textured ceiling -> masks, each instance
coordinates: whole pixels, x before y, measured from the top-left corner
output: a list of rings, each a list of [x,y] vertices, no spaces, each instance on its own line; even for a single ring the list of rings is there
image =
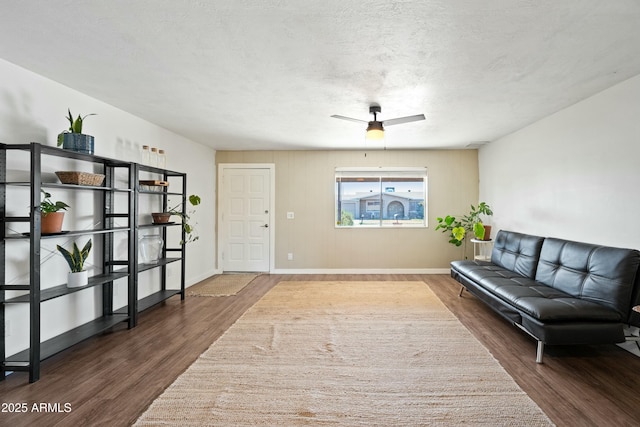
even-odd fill
[[[360,148],[364,145],[364,125],[330,118],[334,114],[369,120],[368,107],[373,102],[382,105],[381,120],[423,113],[427,120],[387,128],[384,144],[389,148],[461,148],[480,141],[491,141],[640,73],[640,3],[636,0],[438,0],[304,0],[200,0],[76,0],[4,1],[0,7],[0,57],[197,141],[219,149],[337,149]]]

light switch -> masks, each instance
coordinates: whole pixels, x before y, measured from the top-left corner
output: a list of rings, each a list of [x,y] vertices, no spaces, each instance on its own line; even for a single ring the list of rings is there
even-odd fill
[[[287,212],[287,219],[294,219],[294,212]]]

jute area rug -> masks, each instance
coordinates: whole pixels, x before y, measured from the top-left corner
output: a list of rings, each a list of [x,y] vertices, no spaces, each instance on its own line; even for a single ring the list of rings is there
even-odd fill
[[[136,425],[225,426],[455,426],[547,426],[552,424],[542,411],[519,387],[497,362],[438,299],[424,282],[281,282],[250,309],[161,395],[138,420]]]
[[[194,285],[188,289],[187,294],[189,296],[230,296],[236,294],[245,287],[259,275],[257,274],[246,274],[240,273],[236,274],[232,273],[230,274],[226,274],[218,275]]]

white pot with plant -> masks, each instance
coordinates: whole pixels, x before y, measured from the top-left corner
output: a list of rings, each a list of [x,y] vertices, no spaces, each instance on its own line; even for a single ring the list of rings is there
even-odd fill
[[[71,270],[68,275],[67,287],[72,288],[81,287],[88,284],[88,272],[84,268],[84,263],[87,258],[92,247],[92,240],[90,239],[80,251],[75,241],[71,252],[57,244],[57,249],[63,256],[67,262]]]

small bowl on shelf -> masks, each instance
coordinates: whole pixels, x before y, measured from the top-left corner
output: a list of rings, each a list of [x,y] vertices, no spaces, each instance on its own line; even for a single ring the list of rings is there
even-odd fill
[[[153,223],[156,224],[168,224],[171,216],[171,213],[167,212],[159,212],[157,213],[151,213],[153,219]]]

